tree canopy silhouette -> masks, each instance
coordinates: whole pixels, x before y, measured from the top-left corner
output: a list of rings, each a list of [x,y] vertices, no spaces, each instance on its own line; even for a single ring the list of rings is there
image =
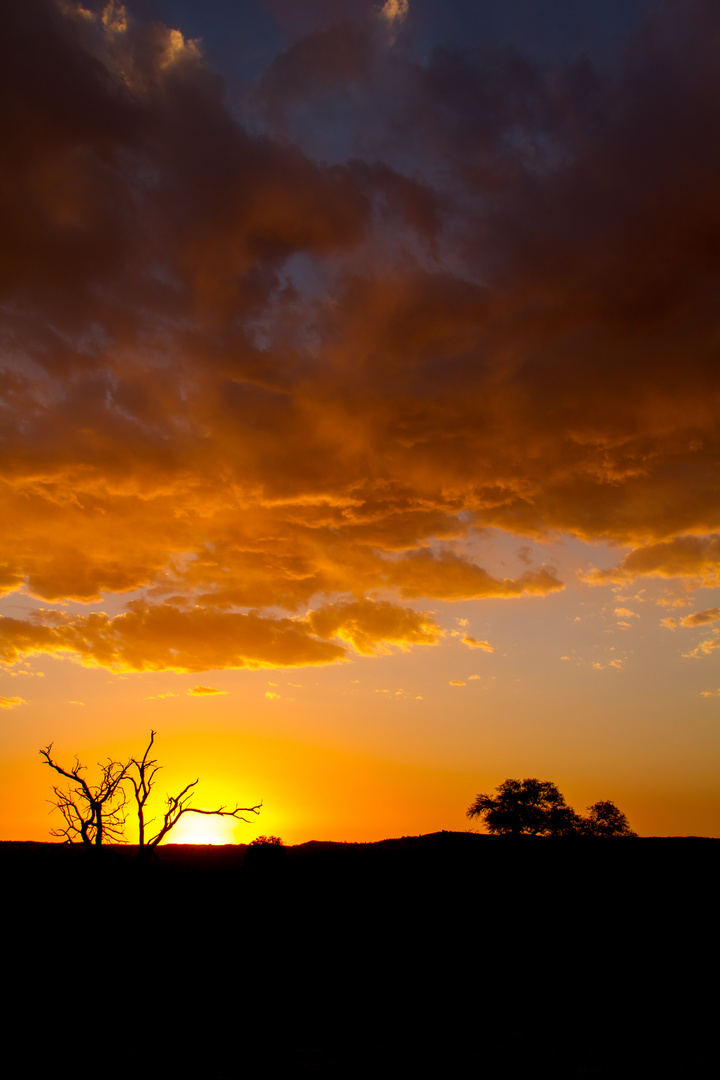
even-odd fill
[[[619,810],[612,801],[607,800],[597,802],[587,809],[587,815],[581,819],[582,830],[585,834],[599,837],[614,836],[636,836],[637,834],[631,829],[626,815]]]
[[[533,778],[521,780],[508,779],[496,788],[497,795],[478,794],[465,815],[471,819],[481,819],[490,834],[505,834],[543,836],[581,835],[602,836],[635,836],[625,815],[610,801],[601,801],[588,808],[588,817],[583,817],[570,808],[555,784]]]
[[[132,758],[125,763],[108,759],[107,765],[99,765],[101,775],[99,784],[90,785],[83,774],[86,770],[76,756],[74,768],[67,770],[50,757],[53,743],[39,751],[48,766],[72,782],[68,790],[53,786],[53,807],[61,812],[65,823],[63,828],[51,830],[51,835],[62,837],[69,843],[81,842],[87,846],[100,846],[104,843],[126,843],[124,829],[127,816],[127,793],[123,785],[130,783],[136,806],[138,825],[138,845],[141,853],[156,848],[185,814],[190,813],[212,816],[227,816],[249,823],[244,813],[259,814],[262,803],[247,807],[236,805],[232,808],[222,805],[210,810],[190,805],[199,777],[189,783],[176,795],[167,795],[162,822],[149,837],[147,830],[156,818],[146,819],[146,809],[158,771],[163,767],[150,757],[156,733],[153,729],[142,758]]]
[[[481,818],[489,832],[495,834],[503,833],[537,835],[556,835],[565,831],[573,825],[573,811],[566,805],[565,800],[555,784],[533,778],[521,780],[507,779],[497,788],[498,796],[479,794],[466,813],[469,818]]]

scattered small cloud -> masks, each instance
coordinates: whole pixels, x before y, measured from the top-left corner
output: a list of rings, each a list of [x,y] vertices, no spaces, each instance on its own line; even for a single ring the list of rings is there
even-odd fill
[[[23,704],[28,704],[22,697],[0,697],[0,708],[13,709]]]
[[[176,693],[170,692],[148,696],[145,700],[161,700],[180,696]]]
[[[449,685],[454,686],[464,686],[467,684],[463,681],[459,680],[450,680]]]
[[[710,655],[716,649],[720,648],[720,637],[713,639],[707,639],[701,642],[693,649],[683,654],[683,658],[699,658],[705,655]]]
[[[80,706],[84,707],[85,703],[81,701],[74,700],[70,700],[66,703],[76,706]]]
[[[676,618],[672,617],[667,617],[661,620],[660,625],[666,628],[671,630],[675,630],[678,624]]]
[[[639,618],[638,614],[627,608],[623,607],[617,607],[614,612],[615,616],[619,618],[624,618],[626,619],[632,617]]]
[[[709,697],[720,696],[720,688],[712,691],[702,691],[699,696],[705,697]]]
[[[225,695],[229,692],[215,688],[199,685],[187,691],[188,695],[193,696],[202,696]]]
[[[680,625],[684,627],[692,627],[706,625],[716,621],[720,618],[720,607],[706,609],[689,615],[681,620]]]
[[[471,648],[479,648],[491,653],[494,651],[494,647],[486,640],[480,641],[475,638],[472,635],[466,634],[462,638],[462,643]]]

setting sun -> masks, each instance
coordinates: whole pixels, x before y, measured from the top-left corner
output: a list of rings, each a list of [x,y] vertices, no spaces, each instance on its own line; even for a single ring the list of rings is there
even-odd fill
[[[224,818],[219,818],[193,814],[186,814],[178,823],[177,827],[166,838],[165,843],[204,845],[219,845],[236,843],[235,828],[235,822]]]

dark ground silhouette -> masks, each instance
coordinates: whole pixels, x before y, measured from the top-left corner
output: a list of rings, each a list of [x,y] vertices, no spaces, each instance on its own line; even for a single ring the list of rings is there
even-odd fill
[[[7,913],[5,980],[12,996],[4,1049],[14,1077],[142,1077],[220,1080],[293,1077],[571,1078],[706,1077],[717,1075],[717,874],[720,840],[697,838],[620,839],[497,837],[463,833],[443,833],[367,844],[312,843],[274,849],[167,845],[148,866],[136,863],[132,846],[86,851],[75,845],[0,843]]]

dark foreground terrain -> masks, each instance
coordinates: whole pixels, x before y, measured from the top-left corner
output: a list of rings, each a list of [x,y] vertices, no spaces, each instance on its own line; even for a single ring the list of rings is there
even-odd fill
[[[4,1074],[16,1078],[238,1078],[321,1077],[558,1078],[717,1077],[718,1073],[718,875],[720,840],[692,838],[599,840],[492,837],[463,833],[444,833],[366,845],[308,844],[289,849],[165,847],[149,865],[137,864],[134,848],[108,848],[95,853],[61,845],[0,843],[5,915],[3,981],[12,999],[5,1007]]]

